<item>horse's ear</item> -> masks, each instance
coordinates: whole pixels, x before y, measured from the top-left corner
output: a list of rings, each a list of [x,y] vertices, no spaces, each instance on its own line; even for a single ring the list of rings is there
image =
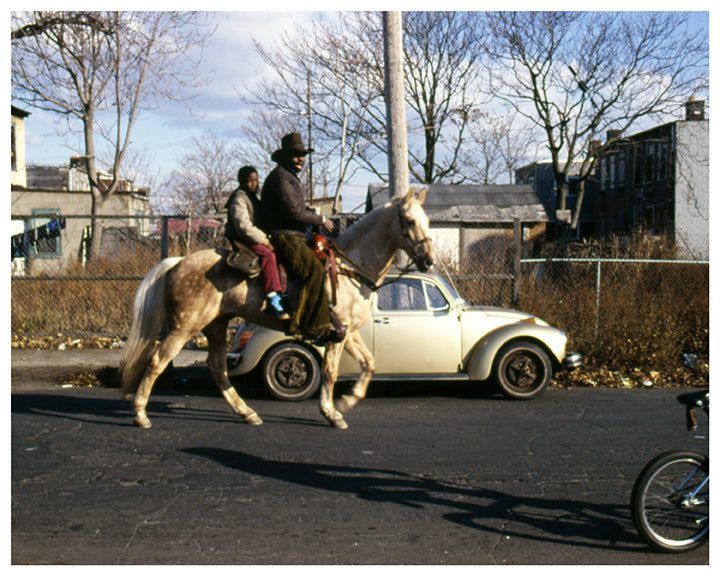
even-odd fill
[[[418,202],[421,204],[424,202],[426,194],[426,189],[424,186],[420,191],[417,198]]]
[[[410,188],[409,188],[404,198],[404,203],[407,204],[413,199],[414,195],[414,189]]]

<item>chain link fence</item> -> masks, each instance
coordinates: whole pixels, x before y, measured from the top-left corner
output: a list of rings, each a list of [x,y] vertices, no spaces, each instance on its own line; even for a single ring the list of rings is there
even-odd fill
[[[660,249],[658,244],[646,238],[630,244],[618,240],[573,244],[544,242],[543,228],[520,222],[489,224],[432,221],[431,230],[438,258],[435,270],[450,279],[469,304],[513,307],[532,313],[567,332],[571,349],[581,352],[591,364],[604,364],[626,369],[642,364],[668,370],[686,356],[707,358],[709,350],[709,262],[674,259],[672,249]],[[144,275],[165,256],[181,256],[201,249],[224,247],[224,216],[195,218],[179,216],[104,218],[100,256],[87,260],[91,218],[17,217],[12,218],[11,333],[15,341],[98,336],[122,341],[129,331],[134,294]],[[346,215],[335,218],[341,231],[360,216]],[[618,254],[632,254],[634,258],[618,258]]]
[[[129,331],[135,292],[145,275],[164,257],[184,256],[199,249],[223,247],[223,219],[210,217],[196,218],[173,216],[102,217],[98,223],[103,227],[99,255],[89,260],[92,223],[91,217],[12,217],[11,334],[16,339],[54,339],[58,337],[81,338],[93,335],[122,340]]]

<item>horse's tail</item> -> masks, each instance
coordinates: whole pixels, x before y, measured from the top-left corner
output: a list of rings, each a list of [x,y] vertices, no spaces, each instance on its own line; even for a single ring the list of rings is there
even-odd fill
[[[136,391],[156,342],[161,332],[166,314],[163,300],[164,296],[165,282],[167,272],[176,265],[180,258],[168,258],[163,260],[150,271],[144,279],[137,291],[134,302],[133,317],[130,333],[125,344],[123,357],[120,363],[118,372],[124,395]]]

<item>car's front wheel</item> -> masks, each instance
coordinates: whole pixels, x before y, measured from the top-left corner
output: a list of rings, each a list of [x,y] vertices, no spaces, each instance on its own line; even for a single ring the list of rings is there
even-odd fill
[[[279,399],[289,401],[299,401],[312,396],[320,386],[321,380],[321,375],[319,363],[315,355],[307,348],[299,343],[291,342],[286,342],[273,347],[265,357],[262,370],[263,379],[271,395]]]
[[[536,397],[549,383],[552,376],[552,364],[546,352],[539,345],[526,341],[515,341],[503,347],[496,357],[494,375],[497,383],[502,393],[509,398],[526,400]]]

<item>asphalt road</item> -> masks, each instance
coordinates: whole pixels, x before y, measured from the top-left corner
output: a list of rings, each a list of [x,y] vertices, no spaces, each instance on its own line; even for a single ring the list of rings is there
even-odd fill
[[[414,389],[377,383],[372,395],[346,416],[351,429],[340,432],[324,424],[314,399],[295,404],[272,401],[250,389],[246,398],[265,420],[263,427],[241,424],[214,388],[162,389],[152,396],[148,412],[155,426],[149,430],[133,428],[130,407],[113,388],[62,388],[54,385],[22,387],[22,374],[13,372],[12,407],[12,564],[408,564],[598,564],[708,564],[709,546],[679,556],[651,552],[635,533],[628,506],[632,484],[642,465],[659,451],[671,448],[707,449],[707,440],[696,440],[684,432],[684,413],[674,398],[678,390],[551,389],[531,402],[514,402],[472,391],[465,385],[422,385]]]

